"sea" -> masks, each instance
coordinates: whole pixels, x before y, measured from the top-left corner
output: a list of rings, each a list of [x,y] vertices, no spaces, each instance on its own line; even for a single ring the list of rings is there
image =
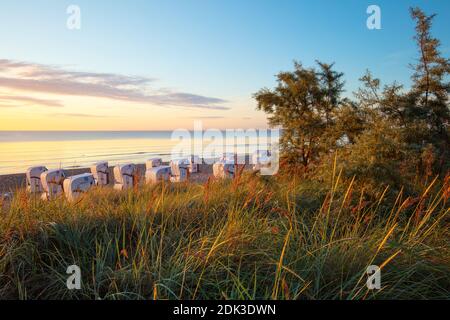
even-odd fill
[[[251,150],[269,148],[271,140],[279,134],[265,130],[260,130],[255,133],[239,131],[233,133],[222,131],[214,133],[206,132],[142,131],[0,131],[0,175],[8,174],[23,173],[31,166],[43,165],[50,169],[62,168],[69,169],[90,167],[94,163],[100,161],[108,161],[110,166],[123,163],[145,163],[146,159],[154,157],[160,157],[167,162],[175,156],[181,157],[187,154],[196,154],[202,157],[218,157],[224,152],[234,152],[240,154],[251,154]]]

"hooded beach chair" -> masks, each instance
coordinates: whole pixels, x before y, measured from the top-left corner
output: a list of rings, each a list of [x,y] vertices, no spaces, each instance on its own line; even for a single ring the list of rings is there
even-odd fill
[[[146,170],[145,177],[146,184],[155,184],[161,181],[169,181],[171,176],[171,167],[169,166],[158,166],[156,167],[150,168]]]
[[[189,169],[191,163],[189,159],[177,159],[175,160],[170,161],[171,177],[171,179],[170,177],[171,182],[179,182],[188,181]]]
[[[63,192],[63,182],[65,178],[65,174],[64,170],[60,169],[50,170],[46,171],[41,174],[41,180],[43,189],[42,200],[52,200],[60,196]]]
[[[162,166],[162,159],[160,158],[151,158],[146,161],[146,170],[148,170],[157,167]]]
[[[271,163],[270,151],[266,150],[258,150],[253,153],[252,158],[253,170],[256,171],[262,170],[260,169],[270,167]]]
[[[200,163],[201,165],[200,157],[195,155],[191,155],[190,158],[189,172],[192,173],[196,173],[200,171]]]
[[[108,162],[99,162],[91,166],[91,172],[94,178],[95,182],[96,185],[100,186],[104,186],[109,184],[109,171]]]
[[[33,167],[27,168],[26,175],[27,191],[31,193],[41,193],[44,191],[42,186],[41,179],[41,174],[46,171],[49,170],[44,166],[37,166]]]
[[[213,164],[213,173],[214,177],[219,178],[234,178],[235,174],[235,161],[233,161],[219,160],[219,161]]]
[[[114,189],[119,190],[124,190],[130,188],[134,186],[134,180],[136,173],[136,166],[133,164],[124,164],[120,165],[117,165],[114,169],[114,178],[115,180]]]
[[[236,167],[237,161],[237,155],[234,153],[224,153],[222,157],[218,161],[213,164],[213,173],[214,177],[219,178],[234,178],[235,174]]]
[[[90,188],[96,184],[93,174],[87,173],[78,175],[72,176],[64,180],[63,186],[65,195],[70,203],[78,199],[81,195],[83,193],[87,192]]]

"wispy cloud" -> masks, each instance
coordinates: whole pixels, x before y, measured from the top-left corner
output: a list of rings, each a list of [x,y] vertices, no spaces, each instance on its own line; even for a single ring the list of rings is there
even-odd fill
[[[2,106],[7,107],[20,107],[30,105],[37,105],[51,107],[61,107],[63,106],[61,102],[57,100],[52,100],[42,99],[31,97],[26,96],[6,95],[1,95],[0,93],[0,103],[2,103]]]
[[[225,119],[225,117],[223,116],[192,116],[190,117],[186,117],[184,118],[191,119]]]
[[[227,102],[223,99],[182,92],[170,91],[152,88],[148,86],[156,80],[152,78],[130,76],[118,74],[68,71],[54,66],[0,59],[0,87],[25,91],[61,95],[84,96],[112,99],[116,100],[163,106],[175,106],[193,108],[225,110],[229,107],[222,106]]]
[[[85,114],[81,113],[52,113],[51,116],[62,117],[67,117],[86,118],[105,118],[109,117],[110,118],[112,116],[104,115]]]

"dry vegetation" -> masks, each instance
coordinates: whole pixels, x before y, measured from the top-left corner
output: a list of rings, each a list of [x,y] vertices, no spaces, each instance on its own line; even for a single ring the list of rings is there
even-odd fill
[[[447,299],[450,295],[449,201],[450,179],[433,181],[416,197],[407,197],[401,192],[394,194],[386,187],[368,195],[355,179],[345,181],[336,170],[331,180],[322,183],[302,180],[291,174],[274,177],[262,177],[246,172],[234,181],[209,181],[205,184],[163,184],[121,192],[114,191],[109,188],[93,190],[75,204],[68,203],[64,198],[51,202],[44,202],[33,198],[24,191],[17,193],[10,204],[3,203],[0,224],[0,299],[306,299]],[[366,288],[366,267],[372,263],[382,267],[382,289],[370,291]],[[80,266],[82,273],[82,290],[68,290],[66,286],[66,268],[73,264]]]

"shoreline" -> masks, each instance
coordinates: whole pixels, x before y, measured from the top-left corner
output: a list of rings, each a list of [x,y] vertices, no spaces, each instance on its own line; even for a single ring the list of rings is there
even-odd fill
[[[21,189],[26,187],[26,176],[25,172],[23,173],[18,173],[6,174],[0,175],[0,196],[2,193],[13,192],[13,194],[16,190]],[[200,172],[191,174],[190,181],[196,183],[205,183],[208,179],[213,173],[212,164],[208,164],[202,163],[200,166]],[[79,174],[91,172],[89,167],[84,167],[82,168],[73,168],[63,169],[68,177]],[[146,168],[144,163],[135,163],[138,169],[138,174],[140,175],[141,181],[145,181],[145,172]],[[114,183],[113,174],[113,170],[114,166],[109,167],[110,185],[112,186]],[[247,170],[250,163],[250,157],[248,154],[244,156],[245,158],[245,166]],[[169,165],[169,162],[163,161],[163,165]]]
[[[14,193],[19,189],[26,188],[26,177],[25,173],[21,173],[17,174],[10,174],[0,175],[0,194],[10,192]],[[206,183],[209,177],[213,175],[212,165],[208,164],[200,164],[200,170],[198,173],[194,173],[190,175],[190,182],[197,183]],[[76,169],[64,169],[67,177],[79,174],[86,173],[90,173],[90,168],[78,168]],[[145,164],[136,164],[138,168],[138,173],[141,179],[141,181],[145,181]],[[109,167],[109,171],[110,177],[113,177],[113,167]],[[109,185],[113,185],[113,180],[115,179],[110,179]],[[163,162],[163,165],[168,165],[168,162]]]

